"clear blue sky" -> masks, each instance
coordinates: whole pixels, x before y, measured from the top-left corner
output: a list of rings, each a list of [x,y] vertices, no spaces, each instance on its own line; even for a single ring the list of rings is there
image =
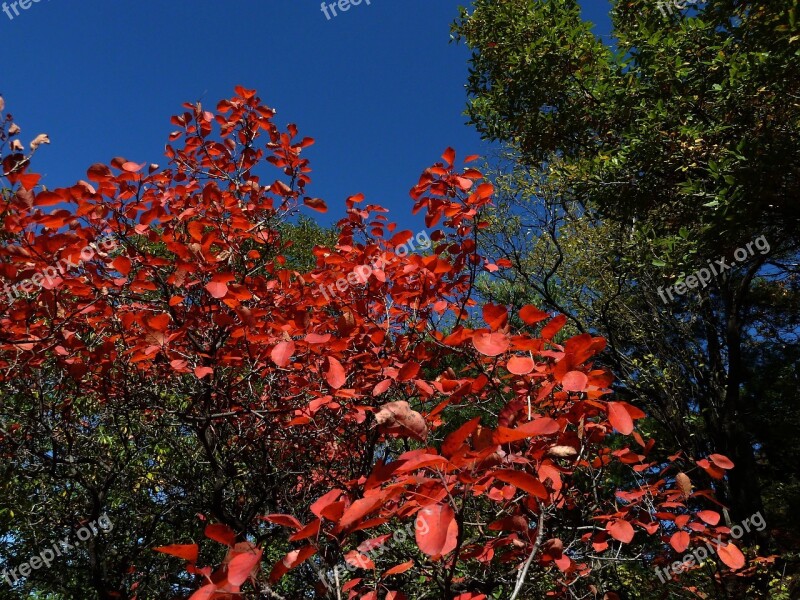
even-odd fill
[[[463,116],[468,53],[464,47],[449,42],[449,29],[461,0],[367,0],[328,21],[316,0],[146,0],[134,2],[99,0],[41,0],[11,19],[0,11],[0,35],[4,49],[0,93],[22,129],[25,144],[39,132],[49,133],[52,143],[39,151],[33,164],[49,187],[69,185],[84,177],[88,165],[120,156],[139,162],[166,164],[162,149],[172,128],[168,117],[181,111],[181,102],[201,99],[210,104],[231,95],[236,84],[257,89],[263,100],[278,111],[276,124],[298,123],[301,134],[316,138],[317,144],[309,150],[314,179],[309,193],[326,199],[330,208],[326,222],[342,216],[344,197],[363,191],[369,200],[392,208],[391,217],[406,227],[419,227],[420,221],[410,216],[411,201],[406,194],[424,168],[434,162],[448,145],[454,147],[461,156],[486,150]],[[598,33],[608,31],[605,0],[585,0],[586,17],[599,24]]]

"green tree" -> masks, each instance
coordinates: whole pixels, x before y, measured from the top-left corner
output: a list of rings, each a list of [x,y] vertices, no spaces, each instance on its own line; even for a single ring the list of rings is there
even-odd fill
[[[753,4],[728,0],[708,1],[685,11],[663,14],[653,1],[631,0],[612,3],[613,47],[596,38],[575,0],[478,0],[454,25],[454,33],[473,50],[468,86],[470,122],[488,139],[505,143],[514,163],[505,173],[505,204],[483,242],[513,265],[489,291],[518,305],[532,299],[569,314],[576,329],[599,332],[610,340],[609,362],[621,379],[620,388],[659,421],[679,447],[693,454],[711,449],[729,454],[737,465],[723,491],[735,521],[763,508],[759,479],[776,477],[775,468],[765,468],[764,443],[778,435],[763,423],[767,387],[776,383],[757,376],[762,368],[776,372],[781,388],[796,378],[796,368],[778,368],[785,357],[796,361],[796,352],[774,353],[768,347],[796,347],[798,320],[797,258],[800,239],[798,197],[800,104],[800,41],[796,0]],[[763,236],[770,252],[754,251],[705,287],[666,299],[666,289],[723,257],[730,264],[735,251]],[[783,405],[794,420],[798,411],[796,387]]]

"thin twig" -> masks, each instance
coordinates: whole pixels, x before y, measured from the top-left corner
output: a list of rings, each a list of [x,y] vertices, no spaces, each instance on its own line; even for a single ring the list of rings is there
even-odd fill
[[[538,551],[542,541],[544,532],[544,516],[545,516],[543,508],[540,502],[540,516],[537,531],[537,536],[533,548],[522,569],[519,576],[514,590],[509,600],[515,600],[519,594],[523,586],[528,571],[534,557]]]

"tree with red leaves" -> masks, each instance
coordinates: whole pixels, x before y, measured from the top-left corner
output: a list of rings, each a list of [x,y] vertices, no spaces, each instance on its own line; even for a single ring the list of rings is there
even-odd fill
[[[0,445],[19,474],[25,459],[62,474],[52,489],[73,486],[86,515],[106,511],[128,537],[101,537],[86,550],[87,583],[98,597],[279,598],[283,597],[480,599],[600,594],[612,599],[618,582],[609,568],[622,554],[628,559],[667,564],[690,546],[716,542],[720,567],[743,568],[706,483],[735,465],[719,454],[695,462],[683,455],[652,459],[654,444],[634,429],[644,412],[611,396],[612,375],[592,363],[606,343],[590,334],[565,336],[566,318],[527,306],[517,314],[481,300],[475,282],[507,266],[479,256],[475,237],[492,209],[493,186],[449,148],[411,190],[414,213],[423,212],[433,245],[428,252],[397,252],[412,237],[360,194],[348,198],[335,245],[314,247],[315,268],[294,269],[281,225],[304,208],[326,212],[326,203],[308,195],[310,167],[302,151],[313,143],[292,125],[282,132],[254,92],[240,87],[212,111],[196,103],[174,118],[166,169],[120,158],[88,168],[87,178],[70,187],[45,190],[25,155],[14,149],[1,162],[9,190],[3,195],[0,276],[4,282],[38,281],[13,298],[0,300],[0,381],[6,402],[26,410],[4,411]],[[74,469],[75,440],[109,438],[83,473]],[[332,296],[319,292],[364,265],[373,265],[367,278]],[[158,473],[134,505],[133,469]],[[32,389],[50,426],[45,435],[29,403],[13,404]],[[185,560],[187,575],[152,576],[178,570],[163,554]],[[209,555],[201,561],[197,524],[203,526]],[[36,445],[45,436],[50,452]]]

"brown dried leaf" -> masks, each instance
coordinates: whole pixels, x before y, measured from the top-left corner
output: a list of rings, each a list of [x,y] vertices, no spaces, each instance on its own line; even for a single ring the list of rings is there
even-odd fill
[[[563,458],[577,455],[578,453],[576,449],[571,446],[561,445],[556,445],[549,448],[548,455],[551,456]]]
[[[50,140],[47,134],[38,134],[30,144],[30,150],[35,151],[41,144],[50,144]]]
[[[378,424],[384,426],[386,431],[390,433],[395,433],[404,436],[410,436],[421,441],[425,441],[427,437],[428,431],[425,421],[421,414],[411,409],[409,404],[404,401],[398,401],[384,404],[375,415],[376,420]]]
[[[688,499],[691,494],[692,488],[692,484],[690,479],[685,473],[681,472],[676,476],[676,484],[683,494],[684,498]]]

